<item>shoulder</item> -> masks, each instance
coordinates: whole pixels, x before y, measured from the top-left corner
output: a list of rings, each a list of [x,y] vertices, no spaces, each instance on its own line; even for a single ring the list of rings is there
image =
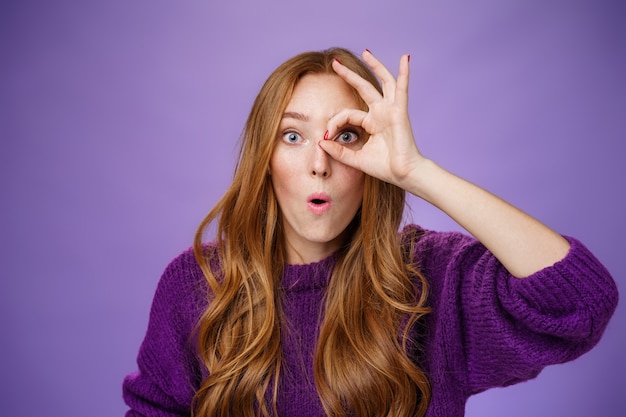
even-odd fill
[[[171,260],[166,267],[163,273],[163,278],[171,278],[172,281],[195,281],[203,278],[202,270],[192,247],[190,247],[180,253]],[[219,269],[219,251],[217,243],[208,243],[203,245],[203,255],[210,265],[213,272],[216,273]]]
[[[422,266],[434,263],[440,264],[445,261],[449,261],[456,258],[465,257],[479,256],[485,252],[484,246],[474,238],[463,233],[454,231],[444,232],[425,229],[420,226],[413,224],[409,224],[404,227],[400,233],[400,239],[403,255],[408,256],[411,262]]]
[[[162,274],[159,286],[164,287],[187,285],[191,284],[200,280],[202,276],[202,273],[199,265],[194,255],[193,248],[188,248],[173,258],[167,265]]]
[[[458,247],[463,247],[477,243],[477,240],[466,234],[454,231],[436,231],[424,228],[415,224],[406,224],[400,232],[401,241],[402,245],[417,244],[421,247],[427,247],[440,248],[449,247],[453,248]]]
[[[188,248],[177,255],[167,265],[162,274],[158,284],[155,296],[155,301],[163,305],[168,309],[186,309],[195,307],[202,310],[206,305],[208,286],[200,265],[194,254],[193,248]],[[212,243],[203,245],[204,255],[208,260],[214,272],[217,271],[219,263],[218,249],[216,244]]]

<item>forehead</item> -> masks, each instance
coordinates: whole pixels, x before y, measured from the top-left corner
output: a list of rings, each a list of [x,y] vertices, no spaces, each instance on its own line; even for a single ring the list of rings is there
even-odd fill
[[[327,74],[307,74],[299,80],[295,87],[290,100],[287,105],[285,111],[289,112],[293,111],[306,114],[311,113],[327,113],[334,114],[344,108],[361,108],[360,104],[357,98],[355,90],[337,75]]]

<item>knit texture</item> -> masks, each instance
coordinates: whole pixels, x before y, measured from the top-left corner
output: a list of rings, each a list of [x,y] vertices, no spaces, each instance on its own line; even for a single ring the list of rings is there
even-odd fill
[[[605,268],[578,240],[567,238],[572,248],[563,260],[524,279],[513,278],[493,255],[475,239],[459,233],[423,232],[415,226],[407,226],[402,233],[403,237],[421,235],[415,247],[412,259],[430,283],[428,302],[433,311],[426,318],[420,353],[413,351],[414,358],[428,374],[433,390],[427,417],[462,417],[467,397],[492,387],[505,386],[533,378],[546,366],[572,360],[589,350],[598,342],[617,304],[618,296],[616,285]],[[198,358],[192,336],[195,324],[207,305],[207,285],[190,249],[172,261],[166,269],[158,285],[150,314],[148,329],[138,355],[138,371],[126,377],[123,384],[124,399],[130,408],[125,416],[189,416],[191,399],[206,372]],[[285,296],[283,305],[288,331],[283,341],[285,367],[279,383],[278,412],[281,417],[324,416],[313,382],[313,358],[323,299],[336,257],[331,256],[317,263],[285,266],[282,281]]]

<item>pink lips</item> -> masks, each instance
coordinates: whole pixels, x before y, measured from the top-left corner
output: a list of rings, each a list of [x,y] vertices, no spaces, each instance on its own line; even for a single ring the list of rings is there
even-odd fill
[[[322,193],[314,193],[309,196],[307,200],[308,204],[307,204],[310,211],[316,215],[320,215],[326,212],[330,209],[332,205],[332,201],[329,195]]]

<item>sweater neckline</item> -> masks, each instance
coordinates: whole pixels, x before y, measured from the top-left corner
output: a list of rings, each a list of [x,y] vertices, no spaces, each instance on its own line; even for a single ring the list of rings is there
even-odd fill
[[[319,261],[307,264],[285,264],[283,270],[282,285],[284,290],[289,291],[303,291],[324,288],[328,285],[329,280],[338,255],[334,253]]]

